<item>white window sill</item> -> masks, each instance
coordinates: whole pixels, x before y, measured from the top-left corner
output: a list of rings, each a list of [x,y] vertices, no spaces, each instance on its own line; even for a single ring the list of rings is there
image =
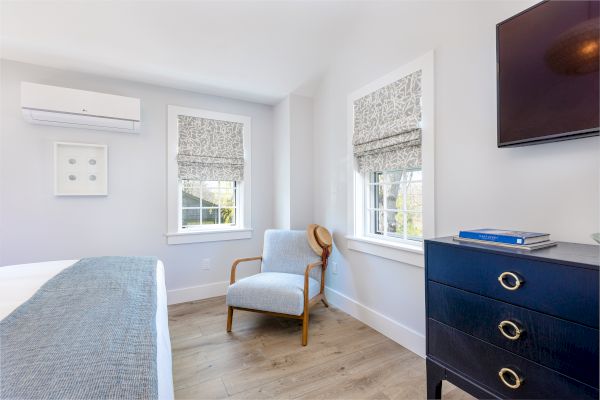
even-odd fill
[[[402,243],[397,243],[385,240],[375,238],[367,237],[347,236],[347,245],[349,249],[366,253],[419,267],[424,268],[424,252],[422,246]]]
[[[167,244],[171,245],[195,243],[221,241],[247,239],[251,239],[253,230],[244,228],[227,228],[227,229],[196,231],[169,233],[166,234],[167,240]]]

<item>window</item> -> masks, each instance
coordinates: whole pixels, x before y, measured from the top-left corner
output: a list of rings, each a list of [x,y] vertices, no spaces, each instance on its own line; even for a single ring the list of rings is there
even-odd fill
[[[350,156],[348,166],[349,187],[348,194],[349,214],[347,242],[350,250],[359,251],[417,266],[424,266],[423,251],[423,239],[435,236],[434,200],[434,93],[433,52],[432,51],[351,93],[348,97],[348,134],[347,151]]]
[[[181,185],[181,228],[184,230],[191,230],[208,226],[212,228],[217,226],[230,227],[237,225],[237,194],[237,181],[212,181],[182,180]]]
[[[423,240],[422,199],[422,175],[421,170],[401,170],[369,173],[365,181],[367,185],[365,192],[368,197],[365,220],[367,221],[367,234],[407,241],[415,241],[419,242]]]
[[[251,121],[249,117],[175,106],[168,106],[168,222],[167,243],[172,244],[241,239],[251,238],[250,199],[251,180],[250,145]]]

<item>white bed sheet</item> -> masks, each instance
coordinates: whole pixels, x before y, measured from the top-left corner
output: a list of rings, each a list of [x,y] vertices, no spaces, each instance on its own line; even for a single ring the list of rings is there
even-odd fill
[[[0,268],[0,320],[7,316],[20,305],[29,299],[43,284],[66,268],[79,260],[59,260],[54,261],[6,266]],[[168,326],[168,317],[164,267],[163,263],[159,260],[156,267],[157,297],[156,327],[157,331],[157,371],[158,393],[159,399],[169,400],[174,398],[172,371],[171,347]]]

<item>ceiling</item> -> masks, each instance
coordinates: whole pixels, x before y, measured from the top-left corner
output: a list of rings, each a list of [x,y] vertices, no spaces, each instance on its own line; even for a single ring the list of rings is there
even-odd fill
[[[122,1],[1,1],[1,58],[59,68],[99,74],[207,93],[272,104],[291,93],[310,96],[339,48],[348,36],[365,3],[335,2],[230,2]]]

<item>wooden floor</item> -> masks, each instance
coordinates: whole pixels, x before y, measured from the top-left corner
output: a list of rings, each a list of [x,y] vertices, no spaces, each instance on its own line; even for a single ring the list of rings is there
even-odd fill
[[[226,309],[224,297],[169,306],[169,325],[172,344],[175,399],[212,399],[223,398],[246,399],[281,398],[328,399],[425,399],[425,363],[423,359],[341,311],[331,307],[315,306],[311,313],[308,347],[301,347],[301,321],[271,317],[260,314],[238,311],[234,312],[233,333],[226,333]],[[444,382],[444,399],[472,399],[467,394]]]

